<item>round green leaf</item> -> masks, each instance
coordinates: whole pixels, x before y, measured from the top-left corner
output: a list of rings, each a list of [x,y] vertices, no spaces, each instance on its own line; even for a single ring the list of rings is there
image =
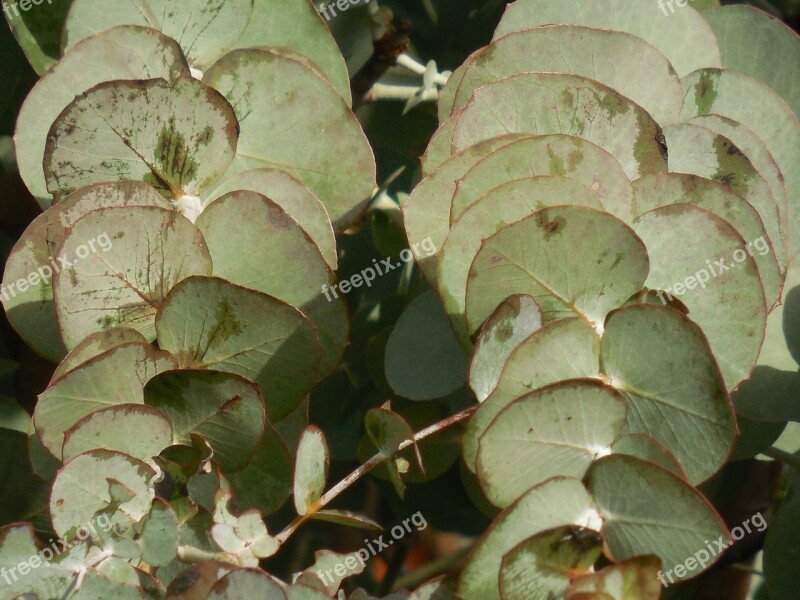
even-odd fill
[[[670,308],[653,305],[633,305],[615,313],[609,318],[601,344],[601,362],[606,379],[627,397],[630,407],[628,424],[625,433],[646,434],[660,442],[672,452],[686,471],[689,482],[695,485],[707,479],[723,466],[732,448],[737,431],[729,397],[702,331],[683,314]]]
[[[205,69],[223,55],[240,37],[246,28],[253,10],[253,0],[185,0],[177,4],[168,0],[138,0],[134,2],[120,4],[111,10],[100,0],[73,0],[64,28],[63,39],[65,48],[69,49],[82,39],[120,24],[135,24],[159,30],[179,43],[187,56],[192,67],[199,70]]]
[[[210,275],[212,266],[207,247],[199,230],[187,219],[173,211],[154,207],[97,209],[79,220],[71,229],[57,255],[62,267],[54,279],[54,300],[60,329],[67,348],[73,349],[90,334],[114,327],[127,327],[137,330],[149,340],[156,339],[155,317],[167,294],[178,282],[192,275]]]
[[[67,230],[90,211],[102,208],[126,206],[154,206],[169,208],[170,204],[151,187],[141,182],[118,182],[107,184],[97,184],[83,188],[37,217],[28,227],[10,253],[4,274],[3,292],[0,294],[9,320],[12,325],[31,348],[52,362],[59,362],[67,352],[59,330],[53,299],[53,279],[59,270],[67,266],[56,259],[57,251],[65,239]],[[23,280],[27,280],[27,284],[19,285]],[[92,238],[96,245],[99,238]],[[98,241],[106,242],[104,237]]]
[[[476,331],[502,300],[511,295],[521,293],[531,295],[541,307],[545,321],[579,315],[601,332],[607,314],[618,307],[642,288],[648,272],[648,256],[644,245],[629,227],[611,215],[581,207],[554,207],[544,209],[503,229],[498,233],[484,241],[470,269],[467,291],[466,314],[469,332]]]
[[[34,414],[34,421],[37,435],[50,453],[60,459],[64,438],[64,433],[83,418],[104,407],[125,404],[144,404],[143,385],[157,374],[178,367],[177,363],[172,356],[145,343],[127,343],[94,358],[63,376],[40,395]]]
[[[72,49],[50,70],[39,80],[25,100],[16,122],[15,145],[20,174],[31,192],[45,209],[51,205],[52,198],[47,188],[42,166],[49,127],[75,98],[98,84],[111,80],[162,79],[173,81],[189,71],[180,48],[176,42],[155,30],[137,26],[121,26],[85,39]],[[107,14],[117,11],[102,11]]]
[[[691,204],[712,212],[726,221],[736,229],[744,240],[754,242],[759,246],[753,254],[763,283],[768,304],[780,297],[780,288],[782,284],[782,275],[780,266],[772,249],[762,221],[757,212],[747,201],[726,185],[707,179],[692,175],[671,173],[645,177],[633,182],[636,217],[658,208],[675,204]]]
[[[549,600],[564,593],[575,574],[588,571],[600,556],[601,546],[599,537],[593,532],[586,533],[580,528],[572,526],[558,528],[540,533],[521,543],[503,557],[499,582],[501,600]]]
[[[203,436],[213,451],[213,460],[221,466],[223,470],[233,472],[244,468],[254,454],[265,428],[264,398],[256,384],[234,374],[210,371],[188,371],[184,370],[161,373],[146,384],[144,392],[144,400],[146,404],[159,410],[171,420],[175,444],[186,444],[190,442],[190,435],[194,433]]]
[[[290,48],[308,57],[323,71],[326,77],[347,103],[351,104],[350,79],[344,59],[333,37],[315,8],[309,0],[254,0],[254,8],[247,27],[242,35],[237,41],[233,48],[249,48],[267,46]]]
[[[576,479],[556,478],[530,490],[500,514],[470,554],[459,581],[458,596],[464,600],[500,600],[498,580],[503,557],[521,542],[546,530],[569,525],[586,526],[591,524],[591,501],[583,485]]]
[[[779,19],[753,7],[741,5],[742,6],[728,6],[707,11],[703,15],[715,33],[718,40],[723,66],[727,69],[740,72],[760,80],[779,93],[792,108],[796,114],[800,115],[800,84],[796,67],[800,60],[800,41],[796,32]]]
[[[571,380],[548,386],[516,400],[502,410],[491,423],[481,437],[477,457],[477,474],[488,499],[501,508],[509,505],[526,491],[552,477],[561,476],[581,479],[595,458],[611,454],[611,447],[626,424],[627,404],[621,393],[597,381],[585,380]],[[515,461],[507,460],[512,455]]]
[[[687,6],[663,16],[652,3],[641,3],[628,0],[600,0],[580,3],[554,2],[547,0],[521,0],[509,6],[495,32],[495,40],[516,31],[553,23],[582,25],[604,29],[624,31],[640,37],[660,50],[668,59],[681,77],[699,68],[721,66],[719,49],[714,35],[706,21],[694,8]]]
[[[263,437],[250,462],[244,469],[228,475],[228,480],[235,497],[233,503],[237,510],[243,511],[255,508],[267,515],[279,509],[288,498],[292,490],[293,460],[284,442],[269,422],[267,422]]]
[[[758,172],[751,162],[731,140],[695,123],[682,123],[665,129],[665,135],[669,149],[669,160],[670,172],[692,174],[714,180],[728,185],[748,201],[759,214],[769,238],[777,260],[782,269],[786,267],[787,255],[788,223],[781,221],[779,202],[766,181]]]
[[[237,152],[229,175],[260,167],[278,167],[297,177],[315,193],[326,207],[336,230],[341,231],[354,221],[371,196],[375,185],[375,162],[368,142],[357,120],[345,101],[327,81],[306,65],[277,51],[261,49],[231,51],[206,73],[204,80],[222,92],[235,108],[241,129]],[[297,140],[306,140],[306,144],[297,144]]]
[[[274,579],[259,569],[239,569],[227,574],[213,586],[207,598],[209,600],[240,600],[244,598],[257,598],[261,600],[287,600],[286,594]]]
[[[254,192],[241,191],[225,195],[208,205],[197,220],[213,259],[214,274],[237,284],[268,294],[297,308],[305,314],[317,329],[322,348],[320,377],[329,374],[341,358],[346,342],[349,323],[344,301],[332,287],[335,283],[335,276],[311,238],[279,205],[262,195]]]
[[[138,404],[123,404],[100,409],[83,418],[65,432],[62,454],[63,461],[68,462],[77,456],[90,450],[102,449],[120,452],[154,466],[152,458],[159,455],[161,451],[173,444],[173,433],[171,423],[161,411]]]
[[[646,284],[649,289],[660,290],[659,297],[665,305],[674,295],[689,309],[692,320],[701,327],[718,362],[728,389],[733,389],[749,375],[756,362],[763,341],[766,321],[766,307],[763,289],[756,264],[748,250],[756,253],[755,240],[744,240],[733,227],[709,211],[692,205],[680,204],[652,210],[638,218],[633,226],[637,234],[646,244],[650,258],[651,268]],[[676,250],[681,259],[676,261]],[[676,249],[676,240],[681,241]]]
[[[793,255],[800,251],[800,238],[797,231],[798,216],[800,212],[800,171],[796,168],[800,160],[800,121],[789,105],[774,91],[756,79],[735,71],[708,69],[695,72],[682,80],[686,93],[682,115],[686,120],[699,115],[715,114],[730,118],[751,130],[767,147],[784,177],[788,200],[788,212],[790,223],[790,243]]]
[[[416,262],[429,281],[435,282],[437,270],[437,254],[422,255],[419,251],[424,241],[430,239],[430,245],[435,249],[441,249],[449,232],[450,208],[451,200],[457,188],[457,183],[479,159],[516,140],[522,138],[521,134],[495,138],[475,145],[453,156],[416,186],[402,207],[406,232],[410,249],[418,248],[415,254]]]
[[[139,342],[146,343],[147,341],[142,334],[135,330],[127,328],[113,328],[92,334],[86,338],[68,354],[56,369],[50,382],[51,385],[70,371],[82,365],[95,357],[124,344]]]
[[[542,209],[555,206],[572,205],[603,210],[597,194],[576,180],[560,177],[534,177],[510,182],[493,190],[474,204],[456,221],[441,251],[438,272],[438,289],[453,327],[465,346],[469,347],[469,335],[465,317],[466,295],[471,264],[480,250],[483,242],[511,223],[521,220]],[[468,174],[462,185],[470,178]]]
[[[143,552],[142,557],[148,564],[158,567],[167,565],[175,558],[178,549],[179,535],[179,523],[176,514],[168,504],[159,498],[157,498],[150,513],[145,520],[140,540]]]
[[[173,85],[162,79],[104,82],[75,99],[61,114],[50,130],[44,157],[44,168],[48,191],[58,200],[67,194],[88,184],[114,180],[139,180],[152,184],[177,201],[185,196],[194,197],[228,170],[237,147],[238,127],[233,109],[219,92],[192,78],[180,78]]]
[[[469,385],[479,402],[483,402],[496,388],[501,377],[503,369],[510,355],[516,347],[533,333],[542,327],[542,311],[531,296],[516,295],[508,298],[500,304],[484,325],[477,339],[471,361],[469,375]]]
[[[467,210],[493,190],[514,180],[543,176],[560,176],[577,181],[596,194],[602,209],[627,222],[632,218],[633,195],[630,182],[616,159],[601,148],[580,138],[569,135],[526,136],[526,138],[507,145],[482,158],[462,177],[453,196],[449,224],[454,225]]]
[[[231,192],[245,190],[259,193],[276,203],[304,229],[319,248],[331,269],[336,270],[338,261],[336,242],[330,219],[324,206],[316,195],[298,179],[287,172],[277,169],[254,169],[223,180],[218,188],[208,195],[213,201]]]
[[[330,454],[324,434],[320,429],[314,426],[310,426],[303,432],[298,446],[295,464],[294,489],[294,498],[295,508],[299,516],[306,515],[323,494],[327,482]]]
[[[572,75],[545,73],[523,73],[492,83],[477,90],[458,120],[453,138],[452,151],[457,152],[480,141],[508,133],[524,133],[540,135],[553,134],[577,135],[600,146],[617,159],[631,180],[647,174],[666,172],[666,150],[659,125],[641,107],[610,88],[592,80]],[[570,115],[570,119],[562,119],[562,115]]]
[[[612,445],[612,453],[630,456],[652,463],[676,475],[682,479],[687,480],[687,475],[673,453],[662,444],[648,435],[636,434],[629,434],[621,437]]]
[[[587,488],[603,519],[602,533],[605,545],[612,560],[621,561],[647,554],[655,554],[661,559],[665,576],[672,582],[672,570],[679,565],[684,565],[684,576],[674,573],[675,582],[698,574],[720,557],[714,551],[714,542],[718,540],[726,546],[730,540],[725,524],[706,499],[696,490],[676,476],[641,460],[621,455],[612,455],[598,461],[590,468],[587,480]],[[692,570],[685,563],[700,550],[712,549],[710,559],[701,567],[696,559]]]
[[[474,91],[482,86],[522,72],[557,73],[579,75],[603,84],[640,105],[663,126],[678,120],[683,94],[679,78],[664,54],[641,38],[625,32],[571,25],[554,25],[518,31],[497,39],[490,45],[472,55],[457,91],[453,108],[457,110],[469,102]]]
[[[467,377],[468,358],[456,339],[440,302],[434,291],[428,291],[413,300],[402,314],[390,336],[386,347],[385,370],[387,379],[391,387],[399,396],[414,400],[430,400],[446,396],[463,386]]]
[[[210,369],[238,374],[258,383],[266,394],[267,414],[275,424],[287,417],[302,401],[316,379],[320,357],[320,347],[316,332],[306,317],[295,308],[266,294],[240,287],[218,278],[191,277],[182,281],[171,290],[160,309],[155,321],[159,347],[172,353],[183,368]]]
[[[462,442],[465,464],[475,472],[479,440],[488,426],[499,413],[514,400],[539,388],[562,380],[599,377],[599,336],[593,327],[581,318],[568,318],[549,322],[520,343],[513,349],[505,363],[494,391],[480,406],[469,422]]]
[[[93,450],[77,457],[64,466],[57,474],[50,498],[50,512],[55,532],[64,539],[71,539],[79,532],[79,528],[90,528],[99,513],[111,511],[109,518],[113,525],[125,526],[138,522],[149,513],[154,496],[152,481],[156,473],[150,466],[134,458],[121,453],[104,450]],[[114,496],[113,485],[123,486],[127,498],[121,504]]]

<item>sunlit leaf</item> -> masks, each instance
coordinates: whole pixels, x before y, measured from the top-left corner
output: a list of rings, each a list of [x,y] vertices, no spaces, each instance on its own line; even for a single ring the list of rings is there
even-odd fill
[[[305,515],[319,499],[324,491],[327,480],[330,457],[326,439],[322,431],[316,427],[312,426],[305,430],[299,444],[295,461],[294,494],[295,509],[300,516]]]

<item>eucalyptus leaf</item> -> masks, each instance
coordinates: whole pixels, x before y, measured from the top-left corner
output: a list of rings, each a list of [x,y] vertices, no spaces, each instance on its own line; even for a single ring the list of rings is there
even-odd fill
[[[95,357],[105,353],[120,345],[139,342],[147,343],[145,337],[136,330],[127,328],[111,328],[89,335],[65,357],[56,369],[50,383],[52,384],[69,372],[79,367]]]
[[[546,176],[516,180],[491,191],[465,211],[453,226],[440,254],[438,289],[451,322],[465,347],[469,347],[470,337],[465,317],[466,295],[471,264],[480,250],[483,242],[510,224],[521,220],[544,208],[567,205],[603,210],[597,194],[576,180],[563,177],[550,177]],[[465,186],[470,177],[469,173],[460,184]],[[480,164],[476,169],[483,169]]]
[[[149,513],[154,496],[152,481],[156,474],[154,470],[143,462],[122,453],[103,450],[93,450],[75,458],[59,471],[54,482],[50,500],[50,511],[55,532],[64,539],[72,539],[84,529],[89,530],[95,528],[94,522],[98,514],[107,512],[110,523],[115,527],[126,527],[138,522]],[[113,484],[124,486],[127,496],[121,501],[115,498],[112,491]]]
[[[149,206],[170,208],[170,204],[153,188],[141,182],[116,182],[87,186],[72,194],[66,199],[41,214],[29,225],[10,253],[4,274],[4,293],[2,297],[7,316],[12,325],[31,347],[39,354],[53,362],[59,362],[67,352],[62,340],[53,303],[53,278],[63,268],[69,266],[56,259],[57,251],[62,244],[69,228],[90,211],[103,208],[134,206]],[[96,253],[114,242],[100,238],[92,237]],[[72,257],[64,257],[68,264],[72,262]],[[26,286],[19,285],[22,280],[27,280]],[[102,247],[97,242],[104,242]]]
[[[687,476],[683,468],[670,450],[665,446],[648,435],[640,434],[626,434],[617,439],[611,447],[612,453],[630,456],[652,463],[672,473],[685,480]]]
[[[530,335],[513,349],[506,361],[494,391],[480,406],[469,422],[462,441],[464,461],[468,468],[475,473],[479,439],[498,413],[514,400],[546,385],[565,380],[595,377],[599,377],[599,351],[600,339],[594,328],[582,319],[576,317],[552,321]]]
[[[314,506],[321,497],[327,483],[330,455],[326,439],[322,431],[316,427],[312,426],[305,430],[300,440],[295,461],[294,492],[294,503],[298,515],[302,516],[315,511]]]
[[[643,243],[628,226],[610,215],[586,208],[565,206],[546,208],[508,226],[484,241],[470,268],[466,298],[466,315],[469,332],[476,331],[502,300],[513,294],[524,293],[533,297],[541,307],[545,322],[566,317],[579,316],[601,329],[608,313],[618,307],[642,288],[649,269],[647,251]]]
[[[394,391],[400,396],[414,400],[430,400],[442,397],[457,390],[466,383],[468,358],[456,339],[440,301],[432,290],[414,299],[401,316],[388,341],[386,348],[385,368],[387,380]]]
[[[158,497],[154,502],[152,508],[143,525],[140,541],[143,552],[142,557],[148,564],[158,567],[164,566],[174,559],[178,550],[179,525],[177,516],[170,506]]]
[[[159,410],[169,418],[172,424],[175,443],[188,443],[191,432],[203,436],[213,451],[213,459],[225,471],[235,472],[245,467],[258,446],[265,428],[265,418],[264,399],[258,386],[242,377],[234,374],[210,371],[194,371],[183,370],[161,373],[145,385],[144,398],[146,404]]]
[[[219,187],[209,194],[210,202],[233,191],[248,190],[262,194],[277,204],[305,230],[318,247],[331,269],[336,270],[338,263],[336,242],[330,219],[324,206],[316,195],[296,177],[280,169],[254,169],[222,180]]]
[[[156,324],[159,346],[173,354],[183,368],[210,369],[235,373],[258,383],[266,393],[267,413],[271,421],[276,423],[287,417],[301,402],[315,381],[320,357],[319,341],[315,329],[301,312],[284,302],[262,293],[240,287],[218,278],[190,277],[181,282],[171,290],[157,314]]]
[[[516,295],[508,298],[500,304],[484,325],[477,339],[471,361],[469,375],[469,384],[479,402],[483,402],[497,387],[507,360],[520,343],[542,327],[542,311],[532,297],[524,295]]]
[[[479,88],[458,119],[451,149],[456,152],[480,141],[508,133],[549,134],[576,134],[606,150],[618,160],[631,180],[645,175],[666,172],[666,151],[659,126],[644,109],[619,93],[595,81],[574,75],[546,73],[522,73]],[[562,114],[571,116],[562,120]]]
[[[560,135],[529,136],[497,149],[477,162],[461,179],[453,195],[450,213],[450,223],[453,227],[463,215],[491,192],[514,180],[548,176],[568,178],[583,185],[598,196],[592,207],[604,210],[627,222],[632,218],[633,194],[630,182],[616,159],[600,147],[579,137]]]
[[[66,261],[70,266],[61,269],[55,276],[53,288],[55,305],[60,329],[67,348],[73,349],[89,335],[113,327],[129,327],[138,331],[149,341],[156,339],[155,318],[169,291],[180,281],[191,275],[211,275],[211,258],[201,233],[190,221],[173,211],[152,207],[97,209],[79,220],[70,230],[56,257],[61,262]]]
[[[168,0],[139,0],[119,5],[116,10],[106,10],[106,6],[99,0],[73,0],[65,23],[63,37],[65,49],[69,49],[81,40],[93,34],[121,24],[135,24],[159,30],[179,43],[187,56],[192,67],[197,70],[203,70],[213,63],[235,44],[247,27],[253,10],[253,0],[186,0],[176,4]]]
[[[570,525],[587,526],[591,512],[591,499],[579,480],[564,478],[555,478],[531,489],[499,515],[471,553],[461,574],[457,594],[464,600],[500,600],[498,580],[503,557],[521,542],[546,530]]]
[[[152,459],[173,443],[173,433],[171,423],[164,414],[155,409],[138,404],[122,404],[100,409],[83,418],[65,432],[62,454],[62,458],[65,463],[89,450],[102,449],[121,452],[156,467]]]
[[[192,78],[179,78],[173,84],[161,79],[103,82],[78,97],[63,111],[50,129],[44,159],[44,169],[48,190],[58,202],[66,195],[85,185],[113,180],[136,180],[152,184],[173,200],[197,196],[227,171],[236,151],[239,131],[234,110],[219,92]],[[192,111],[186,111],[185,106],[193,106]]]
[[[640,105],[663,126],[679,120],[683,91],[678,76],[666,56],[641,38],[626,32],[572,25],[554,25],[523,30],[498,38],[491,44],[473,54],[467,61],[467,67],[456,94],[453,110],[457,110],[468,103],[474,91],[484,85],[521,72],[558,73],[578,75],[589,78],[605,85]],[[629,59],[636,55],[636,61]]]
[[[221,59],[205,74],[204,81],[222,92],[235,108],[241,130],[237,153],[228,175],[234,175],[250,169],[265,167],[278,167],[296,176],[318,196],[327,209],[336,230],[341,231],[354,221],[371,196],[375,185],[375,163],[368,142],[354,115],[343,98],[325,79],[303,63],[277,51],[262,49],[235,50]],[[307,140],[309,144],[297,146],[297,139]]]
[[[637,219],[632,227],[648,248],[651,266],[646,284],[649,289],[660,290],[659,298],[663,304],[675,296],[689,309],[691,318],[702,328],[722,372],[728,390],[733,389],[748,376],[755,365],[764,336],[766,321],[766,303],[759,273],[752,254],[768,247],[756,247],[755,240],[746,240],[729,224],[705,209],[690,205],[680,204],[651,210]]]
[[[85,39],[73,48],[51,69],[46,72],[27,97],[20,111],[16,125],[15,143],[20,173],[29,189],[43,208],[51,206],[52,198],[47,188],[42,167],[49,128],[67,106],[77,97],[99,84],[110,80],[161,79],[173,81],[189,72],[179,44],[156,30],[138,26],[119,26]],[[100,11],[107,15],[117,11]]]
[[[115,348],[91,360],[62,377],[41,394],[34,413],[34,419],[37,435],[50,453],[60,459],[65,432],[79,421],[99,409],[120,404],[144,404],[143,388],[145,383],[158,374],[178,366],[174,358],[166,352],[154,349],[151,345],[143,343],[129,343]]]
[[[515,3],[506,11],[494,34],[495,40],[510,33],[533,27],[555,23],[581,25],[612,30],[624,31],[640,37],[660,50],[668,59],[681,77],[699,68],[722,66],[719,47],[709,25],[696,9],[687,6],[663,16],[651,3],[641,3],[634,0],[601,0],[577,4],[564,2],[554,3],[547,0],[523,0]]]
[[[708,552],[709,543],[717,540],[726,545],[731,541],[726,525],[704,497],[696,490],[674,475],[643,461],[622,455],[611,455],[595,463],[587,475],[587,488],[603,519],[602,533],[609,557],[616,561],[622,561],[647,554],[654,554],[661,559],[663,571],[669,575],[677,565],[684,565],[684,574],[675,571],[675,582],[699,574],[721,557]],[[687,560],[701,549],[712,556],[703,564],[697,560],[693,561],[695,568],[690,568]],[[620,490],[632,492],[621,494]]]
[[[589,571],[602,552],[599,537],[593,532],[585,532],[576,526],[558,528],[540,533],[521,543],[503,557],[499,580],[501,600],[547,600],[565,592],[571,580],[578,574]]]
[[[732,449],[737,432],[731,404],[717,365],[709,349],[708,343],[700,328],[679,312],[670,308],[652,305],[634,305],[616,312],[609,318],[601,344],[601,364],[606,379],[626,397],[630,405],[629,418],[625,433],[646,434],[667,447],[685,469],[690,483],[697,484],[705,480],[722,467]],[[645,332],[658,332],[657,337]]]
[[[222,577],[213,587],[207,596],[208,600],[240,600],[244,598],[258,598],[262,600],[287,600],[287,596],[275,579],[258,569],[237,569]]]
[[[627,401],[618,391],[597,381],[585,380],[571,380],[549,386],[517,399],[499,413],[481,436],[477,457],[477,473],[483,489],[490,501],[501,508],[506,507],[532,487],[556,476],[582,478],[595,458],[610,454],[612,445],[625,427],[628,410]],[[512,455],[515,461],[507,460]]]
[[[571,582],[565,593],[565,600],[579,600],[581,594],[607,594],[611,600],[660,600],[662,589],[658,576],[660,572],[661,562],[656,556],[641,556],[606,567],[594,573],[585,574]]]
[[[436,251],[442,247],[449,231],[450,209],[451,200],[457,188],[457,183],[479,159],[522,137],[520,134],[495,138],[475,145],[453,156],[416,186],[402,208],[406,232],[411,249],[417,248],[415,252],[416,262],[429,281],[435,282],[437,270],[437,253],[424,256],[418,250],[428,238]]]
[[[349,324],[344,301],[332,287],[336,284],[334,275],[313,240],[279,205],[262,195],[254,192],[238,191],[226,195],[209,204],[197,220],[213,260],[214,274],[236,284],[268,294],[297,308],[305,314],[316,328],[322,347],[322,354],[319,377],[328,375],[339,361],[345,347]],[[236,237],[231,237],[232,230],[237,232]]]

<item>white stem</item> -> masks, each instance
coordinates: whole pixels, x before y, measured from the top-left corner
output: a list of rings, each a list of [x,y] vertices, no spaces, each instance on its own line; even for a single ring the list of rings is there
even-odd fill
[[[402,53],[397,59],[397,65],[403,67],[416,74],[420,75],[424,75],[426,71],[426,66],[420,63],[406,53]]]
[[[406,101],[412,98],[418,93],[420,88],[416,87],[376,83],[366,95],[364,99],[368,102],[380,100],[387,100]],[[438,99],[438,92],[435,90],[426,90],[423,94],[423,101],[433,101]]]

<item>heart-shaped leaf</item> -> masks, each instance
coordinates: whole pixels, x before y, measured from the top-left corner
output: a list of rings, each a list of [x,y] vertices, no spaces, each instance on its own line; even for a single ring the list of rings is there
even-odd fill
[[[542,316],[541,309],[531,296],[516,295],[508,298],[500,304],[484,325],[477,339],[471,361],[469,375],[469,385],[479,402],[483,402],[496,388],[507,360],[516,347],[542,326]]]
[[[66,374],[41,394],[34,413],[36,432],[47,450],[60,459],[64,438],[64,433],[83,418],[104,407],[125,404],[144,404],[143,385],[159,373],[176,368],[178,364],[170,354],[153,348],[149,343],[129,343],[115,348],[94,358]]]
[[[523,73],[492,83],[477,90],[458,120],[453,138],[452,151],[457,152],[480,141],[508,133],[524,133],[540,135],[559,134],[577,135],[605,149],[618,160],[631,180],[645,175],[666,172],[666,153],[660,127],[646,111],[632,101],[598,82],[578,76],[547,73]],[[560,115],[571,115],[567,119]]]
[[[115,180],[136,180],[150,183],[175,200],[197,196],[228,169],[237,147],[238,127],[233,109],[219,92],[192,78],[180,78],[173,84],[161,79],[104,82],[76,98],[62,113],[50,129],[44,159],[44,168],[48,191],[58,200],[75,190],[89,184]],[[192,111],[186,111],[185,106],[193,106]]]
[[[237,286],[219,278],[190,277],[175,286],[167,297],[156,318],[159,347],[174,354],[182,368],[209,369],[235,373],[258,383],[266,393],[267,413],[271,421],[276,423],[287,417],[300,403],[316,380],[320,354],[319,342],[316,332],[305,316],[292,306],[265,294]]]
[[[495,32],[495,40],[513,32],[554,23],[582,25],[604,29],[624,31],[640,37],[664,53],[681,77],[699,68],[722,66],[719,49],[715,37],[704,18],[692,6],[685,6],[668,14],[668,18],[663,18],[651,4],[639,3],[628,0],[600,0],[579,4],[550,2],[546,0],[521,0],[509,6]]]
[[[57,255],[62,267],[54,278],[54,299],[60,329],[67,348],[72,349],[92,333],[113,327],[129,327],[140,332],[150,341],[156,338],[155,318],[169,291],[181,280],[193,275],[210,275],[212,266],[208,250],[200,232],[191,222],[174,211],[153,207],[97,209],[79,220],[70,230]]]
[[[629,227],[611,215],[581,207],[555,207],[544,209],[503,229],[484,241],[470,269],[467,290],[466,314],[469,331],[475,332],[501,302],[510,295],[522,293],[532,296],[541,307],[545,322],[565,317],[578,316],[588,321],[601,331],[607,315],[641,289],[647,276],[649,266],[646,247]]]
[[[197,221],[213,260],[214,274],[237,284],[265,293],[290,304],[305,314],[317,329],[322,348],[320,377],[328,375],[340,359],[345,346],[349,323],[344,301],[336,292],[334,275],[314,242],[302,228],[276,203],[255,192],[240,191],[227,194],[208,205]],[[247,248],[247,253],[242,253],[242,248]]]
[[[582,478],[594,459],[611,453],[611,447],[625,426],[628,409],[622,394],[598,381],[584,380],[567,380],[538,390],[514,401],[500,412],[481,436],[477,459],[477,473],[487,498],[501,508],[509,505],[530,488],[556,476]],[[515,461],[507,460],[512,455]]]
[[[144,400],[146,404],[159,410],[168,417],[172,425],[175,443],[188,443],[192,433],[203,436],[213,452],[213,460],[226,471],[234,472],[243,468],[249,462],[259,443],[265,427],[264,399],[257,385],[237,375],[211,371],[168,371],[157,376],[147,383],[144,392]]]
[[[521,72],[562,73],[583,76],[603,84],[632,100],[647,111],[663,126],[678,120],[683,94],[679,78],[664,54],[641,38],[626,32],[572,25],[555,25],[522,30],[496,39],[493,43],[470,56],[455,98],[453,109],[457,110],[469,102],[474,91],[480,87]]]
[[[325,79],[303,63],[277,50],[249,49],[231,52],[214,65],[205,75],[204,81],[221,91],[235,108],[241,129],[236,157],[228,175],[263,167],[278,167],[297,177],[317,195],[326,207],[337,231],[345,229],[359,214],[371,196],[375,185],[375,163],[368,142],[355,117],[345,101]],[[298,139],[308,140],[309,144],[296,145]]]
[[[121,26],[85,39],[73,48],[49,71],[37,83],[26,99],[17,118],[15,140],[16,152],[20,173],[30,191],[44,208],[51,206],[52,198],[47,188],[42,168],[48,131],[51,125],[74,99],[98,84],[112,80],[161,79],[172,81],[188,73],[188,67],[178,44],[156,30],[138,26]],[[107,14],[117,11],[101,11]]]

